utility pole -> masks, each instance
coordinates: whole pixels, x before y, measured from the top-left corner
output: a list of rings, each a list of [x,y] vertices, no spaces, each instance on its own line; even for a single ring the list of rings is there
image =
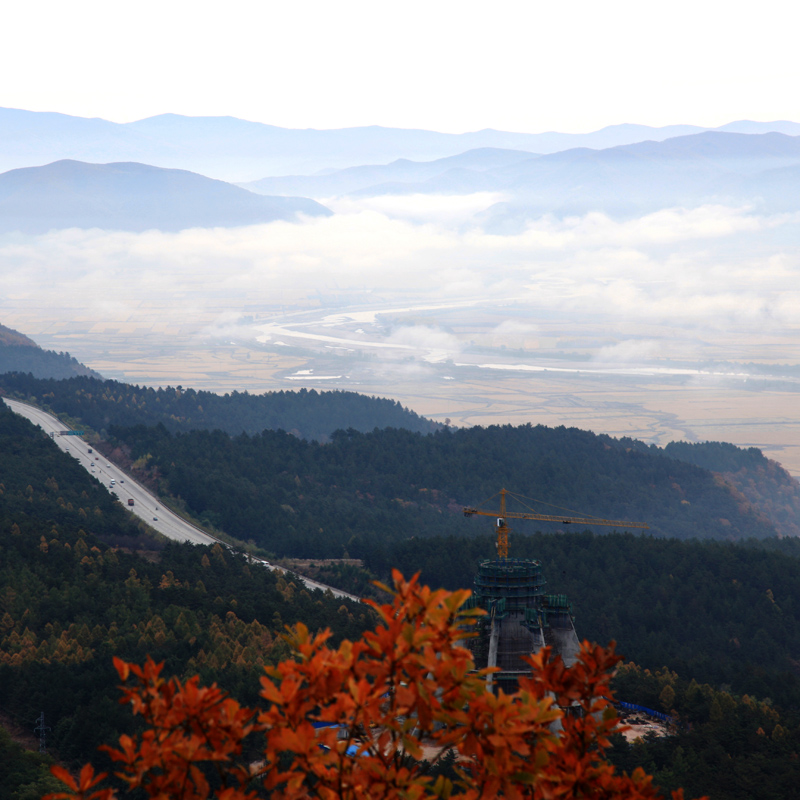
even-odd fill
[[[44,721],[44,712],[42,711],[39,718],[35,721],[39,724],[34,728],[34,732],[39,732],[39,752],[44,754],[46,752],[46,731],[51,729],[49,726],[45,726]]]

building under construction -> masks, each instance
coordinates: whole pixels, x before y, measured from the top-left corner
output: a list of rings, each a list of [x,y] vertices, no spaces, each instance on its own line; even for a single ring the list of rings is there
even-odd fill
[[[480,508],[464,508],[465,516],[479,515],[496,517],[498,558],[481,562],[474,583],[474,592],[467,605],[484,609],[488,613],[479,621],[479,636],[468,641],[478,668],[491,667],[500,668],[489,679],[495,687],[510,693],[516,690],[519,677],[529,673],[530,667],[521,659],[546,646],[552,646],[554,655],[560,655],[568,667],[575,661],[579,648],[571,607],[564,594],[546,594],[546,583],[540,561],[508,558],[508,519],[527,519],[591,525],[609,525],[622,528],[647,528],[647,525],[620,520],[610,520],[581,515],[559,516],[541,514],[532,510],[525,512],[508,512],[506,506],[507,490],[500,491],[500,509],[491,511]]]
[[[516,690],[518,677],[530,673],[530,667],[521,659],[536,652],[544,646],[552,646],[554,654],[561,655],[567,665],[574,663],[579,646],[570,605],[565,595],[545,593],[545,581],[540,562],[535,560],[505,558],[483,561],[479,567],[470,604],[488,611],[479,621],[479,636],[468,641],[478,668],[497,666],[500,670],[489,679],[508,694]]]

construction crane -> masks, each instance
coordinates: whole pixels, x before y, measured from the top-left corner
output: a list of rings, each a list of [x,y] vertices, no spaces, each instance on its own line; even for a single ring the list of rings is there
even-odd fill
[[[626,528],[650,529],[647,524],[621,520],[611,520],[581,515],[565,516],[548,515],[532,512],[506,512],[506,496],[519,497],[502,488],[500,492],[500,507],[499,511],[480,508],[464,507],[463,512],[466,517],[477,515],[493,517],[497,518],[497,548],[498,558],[508,559],[508,535],[510,531],[506,521],[510,519],[537,520],[541,521],[560,522],[564,524],[579,523],[577,524],[612,526]]]

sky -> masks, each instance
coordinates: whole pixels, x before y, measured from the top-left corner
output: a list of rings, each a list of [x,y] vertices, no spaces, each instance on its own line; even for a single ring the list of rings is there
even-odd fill
[[[126,122],[163,113],[236,117],[286,127],[331,128],[372,125],[460,132],[490,128],[534,133],[549,130],[585,132],[625,121],[656,126],[683,123],[714,127],[737,119],[800,120],[800,94],[796,90],[796,13],[788,2],[683,0],[661,3],[621,0],[547,0],[457,0],[291,0],[215,0],[117,0],[30,0],[5,5],[0,43],[0,106],[63,113]]]

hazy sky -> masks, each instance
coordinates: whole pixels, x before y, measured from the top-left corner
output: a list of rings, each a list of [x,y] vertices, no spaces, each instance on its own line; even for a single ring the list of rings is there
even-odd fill
[[[712,0],[633,1],[447,0],[225,0],[118,0],[30,0],[5,4],[0,39],[0,106],[98,116],[122,122],[166,112],[194,115],[229,115],[282,126],[327,128],[374,124],[458,132],[488,127],[527,132],[554,130],[580,132],[618,123],[719,125],[737,119],[800,119],[800,95],[797,91],[796,13],[787,1],[764,0],[760,3]]]

